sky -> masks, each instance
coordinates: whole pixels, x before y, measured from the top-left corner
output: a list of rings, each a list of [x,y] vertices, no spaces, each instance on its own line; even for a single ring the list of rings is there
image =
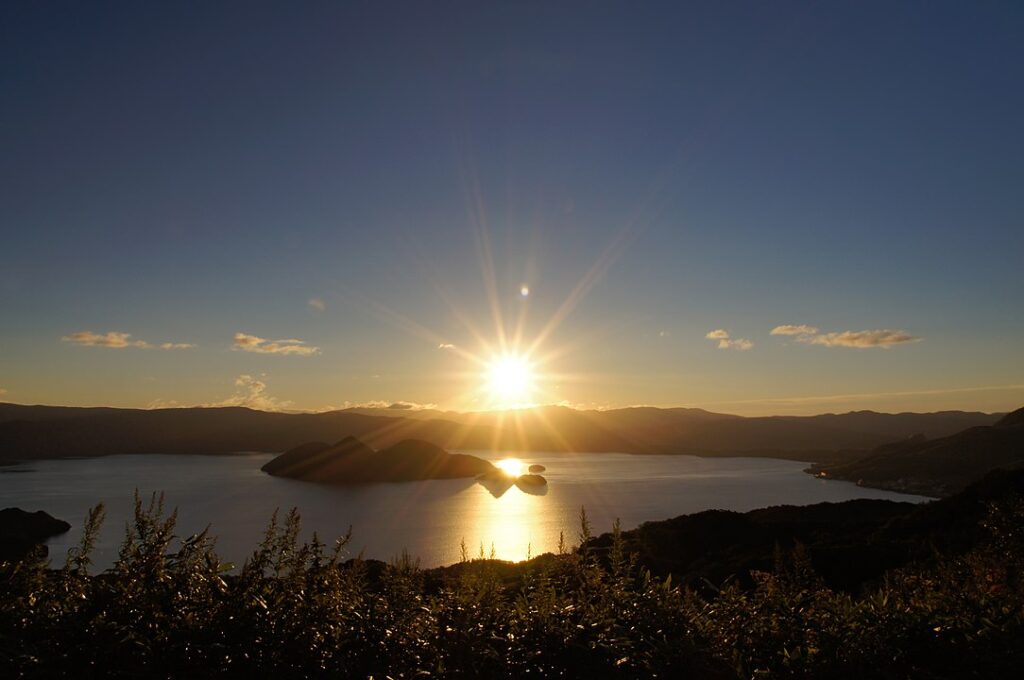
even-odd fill
[[[1015,2],[401,3],[132,3],[8,2],[0,6],[0,402],[141,407],[227,404],[302,411],[396,402],[470,411],[499,406],[492,377],[495,360],[533,367],[520,401],[602,408],[632,405],[687,406],[747,415],[954,409],[1004,411],[1024,404],[1024,5]]]

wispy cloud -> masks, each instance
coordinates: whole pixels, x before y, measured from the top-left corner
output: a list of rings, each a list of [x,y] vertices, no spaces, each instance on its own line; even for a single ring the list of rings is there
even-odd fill
[[[86,346],[96,346],[120,349],[129,347],[150,348],[150,344],[140,340],[130,340],[132,334],[113,331],[102,334],[95,333],[91,331],[80,331],[62,337],[63,341]]]
[[[180,350],[193,348],[197,345],[190,343],[177,343],[167,342],[154,344],[141,340],[133,340],[130,333],[111,331],[102,334],[89,331],[79,331],[62,337],[62,341],[85,346],[92,346],[116,349],[132,348],[145,349]]]
[[[736,338],[738,339],[723,340],[719,342],[719,349],[734,349],[744,351],[751,349],[754,345],[752,341],[744,338]]]
[[[771,335],[794,336],[796,341],[803,344],[820,345],[830,347],[871,348],[888,348],[896,345],[920,342],[922,338],[914,336],[907,332],[902,330],[881,329],[819,333],[818,328],[807,325],[781,325],[776,327],[771,331]]]
[[[438,349],[445,350],[451,349],[455,349],[455,345],[451,343],[439,343],[438,345]]]
[[[754,345],[752,341],[744,338],[731,338],[729,332],[723,329],[716,329],[707,333],[705,337],[708,339],[718,341],[718,348],[723,350],[730,349],[734,349],[740,351],[745,351],[751,349]]]
[[[809,335],[817,333],[819,328],[807,325],[781,325],[775,327],[770,334],[775,335],[791,336],[796,335]]]
[[[151,401],[147,404],[146,408],[151,410],[173,408],[180,408],[183,406],[179,401],[171,399],[164,399],[158,398]]]
[[[878,329],[871,330],[834,332],[814,335],[798,336],[797,341],[803,343],[821,345],[829,347],[874,348],[888,348],[896,345],[920,342],[922,338],[914,336],[902,330]]]
[[[239,332],[235,334],[233,348],[241,351],[266,354],[309,356],[320,353],[320,348],[308,345],[303,340],[295,339],[268,340],[257,336]]]
[[[404,411],[414,411],[435,409],[439,406],[433,403],[421,403],[406,401],[369,400],[367,401],[345,401],[339,406],[334,405],[322,407],[321,411],[331,411],[349,409],[373,409],[393,411],[399,412]],[[396,417],[400,414],[395,413]]]
[[[261,410],[270,411],[283,410],[291,406],[292,401],[280,400],[271,396],[266,392],[267,386],[263,380],[248,374],[238,375],[234,382],[237,389],[235,393],[226,399],[221,401],[201,405],[207,407],[246,407]]]
[[[7,393],[7,390],[3,388],[0,388],[0,395],[3,395]]]
[[[310,308],[317,311],[322,312],[326,310],[326,304],[321,298],[315,297],[310,299],[307,304]]]

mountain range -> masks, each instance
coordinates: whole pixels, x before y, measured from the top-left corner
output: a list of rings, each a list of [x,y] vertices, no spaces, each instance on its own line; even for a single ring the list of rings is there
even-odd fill
[[[744,417],[695,409],[639,407],[599,411],[549,406],[514,411],[467,413],[397,409],[354,409],[317,413],[264,412],[241,407],[153,409],[86,408],[0,404],[0,461],[138,453],[214,454],[244,451],[281,452],[307,441],[335,441],[354,435],[371,447],[383,448],[412,437],[452,450],[510,450],[716,455],[770,455],[814,462],[848,461],[879,446],[918,435],[931,439],[948,436],[967,428],[994,425],[1002,415],[959,411],[887,414],[868,411],[807,416]]]
[[[1014,469],[1024,467],[1024,407],[1008,414],[991,426],[977,426],[968,428],[949,436],[932,439],[920,434],[907,439],[880,446],[867,455],[843,461],[812,466],[810,471],[822,476],[853,481],[869,486],[934,496],[944,496],[957,491],[994,469]]]

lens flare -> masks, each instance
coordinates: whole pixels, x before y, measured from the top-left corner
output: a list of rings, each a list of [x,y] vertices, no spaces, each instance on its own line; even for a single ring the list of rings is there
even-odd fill
[[[486,381],[491,400],[497,405],[505,408],[517,405],[524,405],[529,404],[533,389],[534,381],[533,367],[527,359],[518,355],[503,355],[492,360],[487,367]]]

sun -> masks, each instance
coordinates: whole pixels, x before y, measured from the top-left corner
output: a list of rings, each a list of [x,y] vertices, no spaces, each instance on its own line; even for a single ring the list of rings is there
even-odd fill
[[[524,465],[519,459],[510,458],[499,461],[494,465],[511,477],[519,477],[523,472]]]
[[[486,379],[486,387],[491,399],[495,404],[505,408],[529,404],[534,387],[534,373],[532,363],[521,355],[507,354],[492,359],[487,366]]]

